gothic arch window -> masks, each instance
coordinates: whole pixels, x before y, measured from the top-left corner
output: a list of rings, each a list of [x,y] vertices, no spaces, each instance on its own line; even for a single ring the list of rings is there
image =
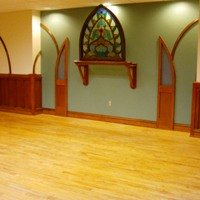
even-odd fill
[[[83,26],[80,36],[79,46],[80,54],[80,60],[88,60],[95,61],[93,60],[106,61],[125,61],[125,39],[123,30],[121,25],[119,21],[115,15],[107,8],[102,5],[99,5],[92,11],[86,20]]]
[[[136,81],[137,65],[136,63],[128,62],[126,61],[125,46],[125,39],[123,30],[121,25],[119,21],[115,15],[107,8],[102,5],[99,5],[90,13],[85,22],[83,26],[80,34],[79,43],[79,54],[80,60],[76,60],[74,61],[77,66],[82,79],[82,81],[85,86],[89,84],[89,65],[110,65],[117,66],[121,65],[126,67],[128,72],[128,76],[130,81],[130,87],[135,90],[136,86]]]

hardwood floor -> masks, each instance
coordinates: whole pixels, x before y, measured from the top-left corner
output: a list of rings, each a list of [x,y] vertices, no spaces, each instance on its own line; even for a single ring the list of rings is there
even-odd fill
[[[200,138],[195,138],[189,137],[189,133],[168,131],[149,128],[144,128],[118,124],[45,115],[40,115],[34,116],[0,112],[0,200],[138,200],[142,199],[147,200],[200,200]]]

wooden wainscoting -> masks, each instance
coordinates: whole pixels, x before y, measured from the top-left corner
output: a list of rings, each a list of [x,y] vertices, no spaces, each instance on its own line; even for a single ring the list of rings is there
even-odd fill
[[[196,82],[194,84],[193,82],[193,87],[192,102],[192,106],[191,123],[191,132],[190,130],[191,136],[200,136],[200,83]]]
[[[41,75],[31,74],[26,75],[22,74],[0,74],[0,110],[7,111],[23,113],[37,114],[42,112],[42,94],[41,79]]]

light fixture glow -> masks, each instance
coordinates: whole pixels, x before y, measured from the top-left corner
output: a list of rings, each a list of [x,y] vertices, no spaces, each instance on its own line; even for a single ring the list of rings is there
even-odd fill
[[[108,2],[106,2],[102,4],[106,7],[108,7],[112,5],[112,4]]]
[[[115,15],[118,15],[119,13],[119,7],[118,6],[114,6],[110,5],[112,6],[108,6],[108,9],[112,11]]]
[[[176,5],[175,3],[173,8],[175,13],[179,14],[183,14],[187,11],[188,5],[186,2],[177,2]]]

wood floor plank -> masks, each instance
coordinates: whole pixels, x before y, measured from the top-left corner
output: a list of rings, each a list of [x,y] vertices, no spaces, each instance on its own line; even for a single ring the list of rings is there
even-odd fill
[[[200,200],[200,139],[189,137],[189,133],[146,128],[103,122],[62,117],[40,114],[42,115],[33,116],[0,112],[0,199],[3,200],[141,200]]]

